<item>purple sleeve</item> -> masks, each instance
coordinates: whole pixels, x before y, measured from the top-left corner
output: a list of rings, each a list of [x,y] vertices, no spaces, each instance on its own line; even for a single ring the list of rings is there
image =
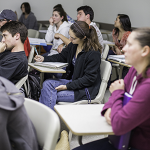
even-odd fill
[[[112,106],[111,115],[111,123],[113,130],[116,135],[121,135],[126,133],[129,131],[130,131],[145,121],[149,118],[150,118],[150,108],[149,110],[150,103],[149,96],[150,98],[150,93],[149,91],[150,87],[150,83],[146,83],[142,85],[138,86],[134,94],[132,99],[122,108],[122,99],[116,98],[115,99]]]

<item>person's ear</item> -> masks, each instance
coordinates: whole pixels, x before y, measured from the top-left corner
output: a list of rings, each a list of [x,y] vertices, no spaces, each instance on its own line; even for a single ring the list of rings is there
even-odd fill
[[[148,46],[144,46],[142,50],[142,52],[141,56],[144,57],[150,54],[150,47]]]
[[[18,33],[17,32],[14,36],[16,40],[19,40],[20,38],[20,34]]]
[[[62,21],[64,18],[64,16],[62,16],[61,19]]]
[[[90,15],[88,13],[86,16],[87,19],[90,19]]]

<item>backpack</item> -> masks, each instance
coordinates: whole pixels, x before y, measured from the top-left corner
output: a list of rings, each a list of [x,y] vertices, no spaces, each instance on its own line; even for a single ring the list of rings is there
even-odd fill
[[[28,80],[28,85],[27,83],[28,87],[28,92],[27,97],[29,97],[30,98],[38,101],[41,93],[40,80],[40,79],[39,75],[35,74],[33,74],[30,72],[29,71]]]

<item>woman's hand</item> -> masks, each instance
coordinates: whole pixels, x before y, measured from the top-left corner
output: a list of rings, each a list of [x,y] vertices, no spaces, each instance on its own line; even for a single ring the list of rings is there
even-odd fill
[[[112,94],[113,92],[113,91],[121,89],[124,90],[124,80],[122,79],[120,79],[116,81],[111,84],[109,90]]]
[[[108,108],[104,115],[105,119],[106,119],[107,123],[111,125],[111,117],[110,119],[111,115],[111,108]]]
[[[6,44],[2,42],[0,42],[0,53],[4,52],[6,49]]]
[[[53,25],[53,18],[51,16],[49,20],[50,25],[54,26]]]
[[[63,49],[64,48],[64,44],[60,44],[62,45],[59,45],[57,49],[58,53],[62,53],[61,52]]]
[[[67,89],[66,85],[61,85],[55,88],[57,91],[67,90]]]
[[[36,55],[34,58],[35,61],[38,62],[43,62],[44,61],[44,57],[40,55]]]

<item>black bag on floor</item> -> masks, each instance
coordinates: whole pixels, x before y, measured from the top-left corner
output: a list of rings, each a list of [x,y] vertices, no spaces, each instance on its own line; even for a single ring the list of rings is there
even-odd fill
[[[41,93],[40,80],[40,79],[39,75],[34,74],[30,73],[29,73],[28,77],[29,81],[29,88],[28,86],[29,90],[29,96],[28,97],[30,98],[38,101]]]

